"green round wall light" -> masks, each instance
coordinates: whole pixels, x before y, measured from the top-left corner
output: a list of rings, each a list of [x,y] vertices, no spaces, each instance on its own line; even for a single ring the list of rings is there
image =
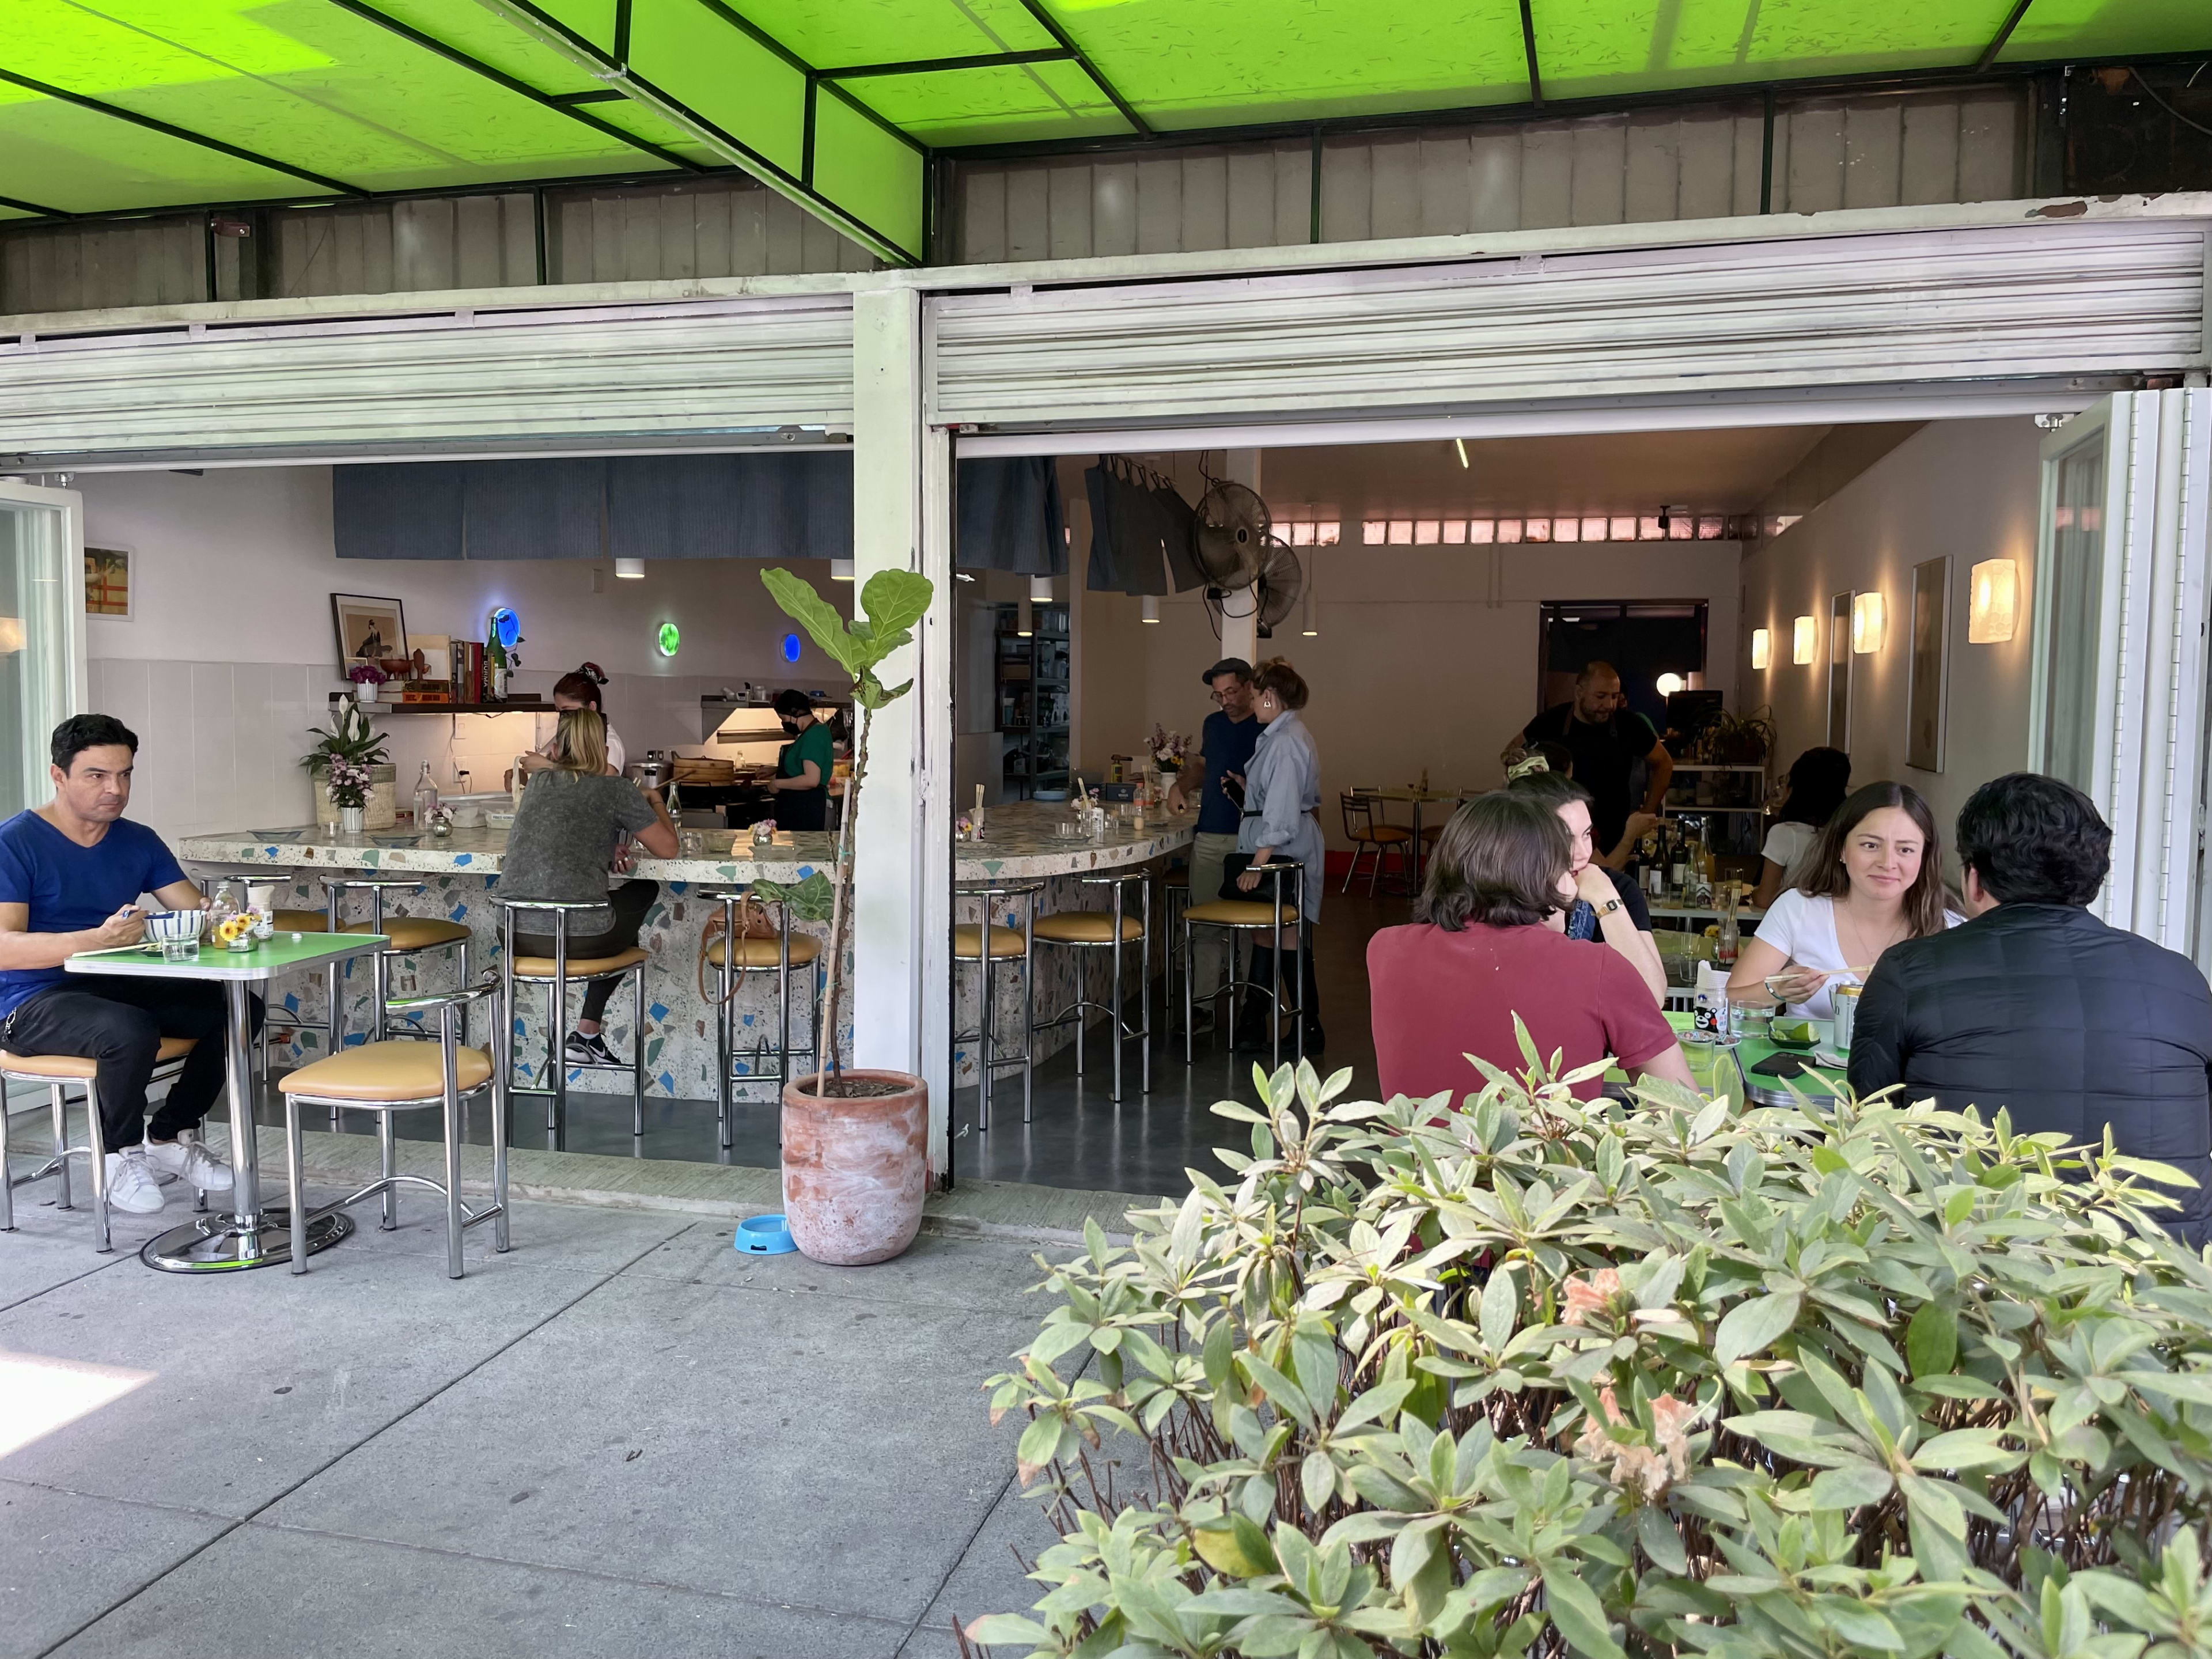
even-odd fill
[[[672,622],[664,622],[659,628],[657,636],[658,649],[664,657],[673,658],[677,655],[680,646],[680,633],[677,624]]]

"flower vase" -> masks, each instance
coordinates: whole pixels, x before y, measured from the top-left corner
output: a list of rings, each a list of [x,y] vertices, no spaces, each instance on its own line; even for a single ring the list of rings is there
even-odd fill
[[[374,706],[380,702],[380,687],[374,682],[357,682],[356,687],[356,702],[362,706]]]
[[[342,805],[337,808],[340,826],[343,833],[352,835],[364,834],[366,809],[361,805]]]

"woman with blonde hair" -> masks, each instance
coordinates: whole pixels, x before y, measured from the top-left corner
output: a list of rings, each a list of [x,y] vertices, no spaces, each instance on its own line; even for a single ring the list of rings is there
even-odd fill
[[[548,764],[531,775],[511,826],[498,889],[501,896],[579,903],[604,900],[602,908],[569,913],[566,951],[570,961],[614,955],[635,947],[643,921],[659,891],[657,882],[629,878],[609,891],[608,873],[622,836],[628,832],[653,856],[672,858],[678,851],[678,834],[659,799],[609,771],[605,720],[596,710],[582,708],[562,711]],[[563,1052],[569,1064],[611,1064],[615,1060],[601,1036],[600,1019],[618,981],[608,977],[588,986],[574,1034],[569,1035]],[[556,942],[550,933],[516,933],[518,952],[550,957]]]

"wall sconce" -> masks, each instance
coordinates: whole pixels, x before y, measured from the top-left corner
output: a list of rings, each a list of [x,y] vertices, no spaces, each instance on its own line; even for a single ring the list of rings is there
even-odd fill
[[[855,561],[849,558],[833,558],[830,562],[830,579],[834,581],[852,582],[856,580]]]
[[[16,617],[0,617],[0,655],[14,654],[22,650],[27,642],[23,620]]]
[[[1990,643],[2007,642],[2014,639],[2018,623],[2019,593],[2017,562],[2008,558],[1978,562],[1970,568],[1969,642]]]
[[[1851,605],[1851,647],[1855,654],[1869,654],[1878,652],[1883,645],[1886,628],[1886,611],[1883,595],[1877,591],[1854,595]]]
[[[642,558],[618,557],[614,562],[616,578],[624,580],[641,580],[646,576],[645,563]]]
[[[1816,621],[1811,615],[1802,615],[1795,618],[1793,624],[1792,662],[1799,665],[1809,665],[1814,661],[1816,643]]]
[[[1146,624],[1158,624],[1160,620],[1158,599],[1155,596],[1143,596],[1141,602],[1141,621]]]
[[[1751,638],[1751,653],[1750,665],[1754,672],[1764,672],[1769,668],[1771,655],[1771,634],[1769,629],[1760,628],[1753,630]]]

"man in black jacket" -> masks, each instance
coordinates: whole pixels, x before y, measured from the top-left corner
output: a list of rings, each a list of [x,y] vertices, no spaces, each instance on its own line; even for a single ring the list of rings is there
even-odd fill
[[[1849,1080],[1861,1096],[1900,1082],[1905,1101],[1933,1097],[1948,1109],[1978,1106],[1986,1119],[2005,1107],[2017,1132],[2063,1133],[2069,1144],[2099,1145],[2108,1123],[2119,1152],[2168,1164],[2196,1180],[2194,1189],[2167,1189],[2181,1208],[2159,1212],[2172,1233],[2195,1249],[2212,1234],[2212,990],[2189,959],[2087,913],[2110,868],[2111,831],[2081,792],[2048,776],[2015,772],[1982,786],[1961,809],[1957,826],[1969,922],[1952,931],[1898,945],[1883,953],[1865,988],[1851,1044]]]

